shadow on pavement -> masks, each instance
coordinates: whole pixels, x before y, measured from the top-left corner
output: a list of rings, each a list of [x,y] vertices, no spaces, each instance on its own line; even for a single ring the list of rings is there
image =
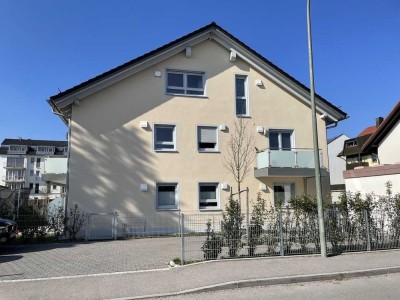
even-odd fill
[[[24,257],[21,255],[11,255],[9,256],[0,256],[0,264],[9,262],[18,260]]]
[[[4,245],[0,246],[0,258],[2,254],[3,255],[15,254],[19,254],[44,251],[61,248],[68,248],[77,246],[82,243],[64,242],[66,243],[58,243],[40,244],[36,244],[16,245],[18,244]]]

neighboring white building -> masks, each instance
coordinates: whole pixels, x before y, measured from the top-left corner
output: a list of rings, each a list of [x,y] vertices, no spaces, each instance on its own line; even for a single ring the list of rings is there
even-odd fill
[[[65,193],[65,185],[55,183],[49,184],[43,180],[42,176],[47,173],[63,174],[64,178],[67,171],[67,141],[52,141],[24,139],[6,139],[1,143],[0,154],[1,167],[0,170],[0,184],[14,190],[21,188],[30,188],[31,192],[29,197],[30,201],[37,202],[47,199],[52,200],[55,196],[51,197],[47,194],[60,194]]]
[[[328,146],[329,168],[330,178],[331,196],[333,202],[336,202],[340,199],[338,198],[341,193],[345,191],[345,181],[342,172],[346,170],[346,161],[343,157],[338,157],[338,155],[343,149],[343,144],[349,137],[344,134],[340,135],[335,137],[328,140]]]
[[[373,193],[377,195],[382,195],[386,194],[386,182],[390,181],[392,184],[392,192],[396,193],[400,193],[400,128],[400,100],[394,108],[386,118],[379,126],[374,134],[366,141],[361,150],[365,153],[377,153],[378,159],[378,164],[367,167],[358,167],[353,170],[349,170],[344,172],[346,191],[355,192],[361,192],[362,194]]]

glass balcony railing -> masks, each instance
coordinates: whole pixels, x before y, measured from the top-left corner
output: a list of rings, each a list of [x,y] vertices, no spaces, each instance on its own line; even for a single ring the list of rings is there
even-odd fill
[[[314,168],[314,154],[313,149],[298,149],[284,150],[275,150],[267,149],[260,151],[257,155],[257,169],[268,168]],[[323,165],[322,156],[322,151],[320,151],[320,162],[321,166]]]

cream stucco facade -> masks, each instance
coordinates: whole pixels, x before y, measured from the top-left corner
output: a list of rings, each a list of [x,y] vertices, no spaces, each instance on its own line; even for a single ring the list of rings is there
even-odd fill
[[[249,114],[242,119],[248,124],[248,133],[255,136],[255,147],[259,149],[269,148],[269,130],[275,129],[292,131],[292,148],[309,149],[313,147],[310,106],[290,88],[286,89],[239,54],[233,61],[230,56],[231,50],[211,39],[206,39],[191,46],[190,56],[183,50],[81,99],[70,106],[71,133],[69,191],[69,206],[77,203],[84,212],[136,212],[144,214],[161,210],[157,204],[157,183],[177,183],[177,209],[186,212],[199,212],[199,183],[217,183],[218,205],[204,210],[209,211],[219,211],[223,209],[229,195],[229,189],[223,189],[223,183],[235,189],[236,185],[232,176],[223,165],[223,159],[236,120],[235,75],[246,76],[246,86]],[[250,199],[255,199],[259,191],[270,204],[274,204],[274,184],[290,184],[295,194],[315,194],[315,180],[310,176],[295,175],[255,177],[253,167],[257,168],[257,159],[241,186],[250,190]],[[168,94],[166,89],[168,69],[204,73],[204,96],[188,96]],[[154,142],[155,127],[157,125],[175,125],[176,150],[168,152],[156,152]],[[198,150],[198,126],[217,126],[218,151],[204,153]],[[319,110],[317,116],[319,140],[322,156],[322,168],[328,169],[326,121]],[[329,193],[329,177],[323,177],[324,193]],[[266,129],[266,134],[256,132],[258,125]],[[140,127],[144,120],[149,125],[145,128]],[[220,125],[226,125],[226,130],[220,130]],[[140,190],[145,183],[147,190]],[[267,187],[261,190],[259,185]]]

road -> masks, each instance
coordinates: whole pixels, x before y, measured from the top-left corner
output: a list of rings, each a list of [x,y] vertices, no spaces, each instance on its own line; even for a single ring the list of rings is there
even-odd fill
[[[400,273],[393,274],[371,277],[365,277],[348,280],[338,281],[316,282],[300,284],[282,285],[263,287],[244,288],[214,292],[194,294],[164,298],[163,299],[185,300],[222,299],[272,299],[276,300],[299,299],[315,300],[326,299],[349,299],[353,300],[382,299],[400,299]]]

